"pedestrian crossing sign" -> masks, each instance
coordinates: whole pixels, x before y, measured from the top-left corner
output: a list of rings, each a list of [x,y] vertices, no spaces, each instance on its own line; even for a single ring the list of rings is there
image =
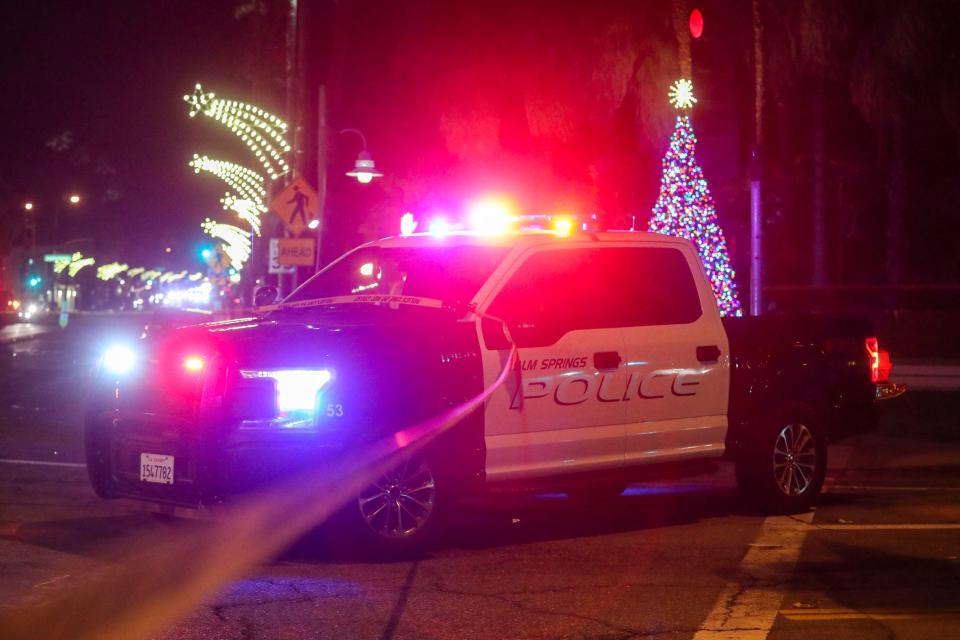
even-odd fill
[[[271,201],[270,208],[281,220],[292,235],[297,236],[301,235],[311,220],[315,219],[320,211],[319,197],[317,193],[303,177],[297,177]]]

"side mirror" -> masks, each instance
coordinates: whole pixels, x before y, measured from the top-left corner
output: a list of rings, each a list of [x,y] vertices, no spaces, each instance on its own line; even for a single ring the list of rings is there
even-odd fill
[[[279,294],[278,287],[271,285],[266,285],[258,288],[254,294],[254,306],[259,307],[272,304],[278,299]]]

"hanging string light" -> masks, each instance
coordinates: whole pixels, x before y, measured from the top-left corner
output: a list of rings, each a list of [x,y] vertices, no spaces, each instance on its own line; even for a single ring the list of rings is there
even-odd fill
[[[72,278],[76,276],[79,271],[88,266],[95,264],[95,259],[91,257],[82,258],[71,261],[68,266],[68,275]]]
[[[112,262],[114,263],[105,264],[98,267],[97,272],[97,278],[103,281],[107,281],[111,280],[128,269],[129,265],[125,263]]]
[[[225,210],[233,210],[250,225],[254,233],[259,237],[261,225],[260,216],[267,212],[266,200],[267,194],[264,177],[253,170],[238,164],[195,154],[188,164],[197,173],[206,172],[220,179],[228,185],[232,191],[226,193],[221,202]]]
[[[265,213],[267,209],[262,203],[257,203],[248,199],[242,198],[238,198],[231,193],[227,193],[221,199],[221,203],[225,210],[232,210],[243,220],[249,224],[253,233],[257,236],[261,236],[261,214]]]
[[[250,256],[251,246],[251,234],[241,228],[231,225],[216,222],[208,218],[201,224],[203,231],[212,237],[223,241],[224,251],[231,261],[232,266],[239,271]]]
[[[193,93],[184,96],[184,101],[190,105],[189,117],[201,114],[221,123],[242,140],[259,161],[271,179],[276,179],[291,170],[283,156],[292,149],[285,136],[289,127],[285,122],[276,116],[254,105],[234,100],[217,98],[213,92],[204,92],[201,85],[197,84]]]

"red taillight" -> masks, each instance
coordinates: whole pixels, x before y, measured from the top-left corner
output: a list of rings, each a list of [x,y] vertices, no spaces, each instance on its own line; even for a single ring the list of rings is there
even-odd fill
[[[877,337],[870,337],[865,339],[865,348],[868,358],[871,375],[871,381],[875,383],[888,382],[892,369],[892,365],[888,352],[880,349]]]

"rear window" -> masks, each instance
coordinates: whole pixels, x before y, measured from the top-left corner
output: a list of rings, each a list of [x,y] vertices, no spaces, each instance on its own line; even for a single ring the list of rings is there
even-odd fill
[[[568,330],[694,323],[702,314],[697,288],[684,255],[677,249],[656,247],[602,248],[543,250],[529,257],[511,278],[492,304],[490,314],[503,318],[515,326],[550,327],[557,338]]]

